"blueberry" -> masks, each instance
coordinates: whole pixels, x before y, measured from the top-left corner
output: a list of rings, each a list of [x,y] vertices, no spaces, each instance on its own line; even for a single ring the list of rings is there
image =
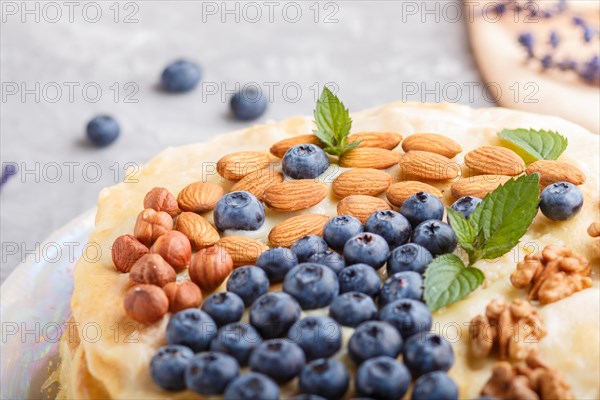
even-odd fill
[[[405,243],[409,240],[412,230],[410,223],[402,214],[391,210],[384,210],[380,211],[377,211],[368,218],[365,225],[365,231],[377,234],[383,237],[387,242],[391,250],[392,249]]]
[[[583,195],[578,187],[568,182],[557,182],[546,187],[542,192],[541,197],[540,208],[543,214],[548,218],[555,221],[564,221],[572,218],[579,213],[583,205]]]
[[[298,375],[304,366],[306,361],[305,356],[301,348],[296,344],[290,341],[283,339],[271,339],[260,344],[253,352],[250,358],[250,366],[253,371],[262,373],[270,377],[278,383],[286,383]]]
[[[345,266],[343,257],[339,254],[331,250],[327,250],[327,251],[319,253],[314,254],[306,261],[309,263],[315,263],[323,265],[328,267],[334,271],[337,275]]]
[[[358,292],[346,292],[337,297],[331,304],[329,308],[329,315],[343,326],[355,327],[356,326],[363,322],[375,319],[377,312],[377,308],[372,298],[366,294]]]
[[[242,191],[237,191],[226,194],[218,201],[213,213],[213,217],[215,225],[219,230],[223,231],[228,229],[250,231],[258,230],[264,223],[265,219],[265,214],[263,205],[255,196],[248,192]]]
[[[308,310],[328,306],[339,293],[339,285],[337,276],[333,270],[323,265],[312,263],[301,263],[288,272],[284,279],[282,289],[296,299],[303,309]]]
[[[415,227],[425,220],[440,220],[443,218],[444,210],[444,206],[439,198],[432,194],[424,192],[419,192],[407,198],[400,208],[400,213],[406,217],[413,227]]]
[[[465,218],[469,218],[471,214],[475,209],[482,201],[482,199],[476,197],[468,196],[464,196],[455,201],[451,206],[453,210],[462,214]]]
[[[300,263],[306,262],[310,256],[314,254],[323,252],[328,249],[328,245],[322,237],[315,235],[307,235],[297,240],[291,247],[291,251],[295,254],[298,259]]]
[[[282,169],[285,175],[295,179],[310,179],[315,178],[322,174],[329,167],[330,163],[328,156],[321,148],[313,144],[301,144],[292,147],[285,153],[282,162]]]
[[[255,400],[259,399],[264,400],[279,400],[280,396],[279,386],[270,378],[263,374],[254,372],[249,372],[237,378],[228,385],[224,394],[224,400]]]
[[[368,359],[380,356],[387,356],[395,358],[401,352],[403,344],[402,338],[396,329],[391,325],[386,322],[380,321],[368,321],[359,325],[355,330],[348,343],[348,351],[351,358],[357,365]]]
[[[212,352],[200,353],[192,359],[185,372],[185,381],[188,388],[193,391],[205,395],[211,395],[222,394],[225,390],[228,384],[236,378],[239,374],[240,368],[235,358],[223,353]]]
[[[349,382],[349,374],[347,369],[341,361],[333,359],[318,359],[311,362],[304,367],[299,376],[299,387],[301,392],[307,394],[313,394],[321,396],[328,399],[342,399],[348,388]]]
[[[166,338],[168,344],[178,344],[186,346],[196,352],[200,352],[207,349],[211,341],[215,336],[217,332],[217,326],[213,319],[205,312],[195,308],[191,308],[179,312],[174,315],[169,322],[166,328]]]
[[[346,242],[351,238],[363,232],[363,227],[361,222],[355,217],[347,215],[342,215],[340,216],[335,216],[328,221],[323,230],[323,238],[331,248],[337,251],[342,251]]]
[[[264,270],[255,266],[244,266],[235,269],[230,276],[226,285],[227,290],[236,294],[241,298],[246,306],[250,306],[256,299],[267,292],[269,288],[269,280]]]
[[[107,146],[116,140],[120,133],[120,127],[117,121],[111,116],[102,115],[95,117],[89,121],[86,127],[86,133],[89,140],[95,145],[99,147]]]
[[[271,283],[281,282],[289,270],[290,270],[299,263],[298,259],[294,253],[290,249],[282,247],[276,247],[268,250],[260,255],[255,264],[264,270]]]
[[[368,360],[360,366],[357,372],[355,384],[357,395],[376,399],[387,400],[392,400],[401,399],[408,389],[411,379],[409,372],[405,366],[393,358],[385,356],[381,356]]]
[[[249,86],[234,94],[230,102],[230,106],[234,117],[239,120],[246,121],[257,119],[266,111],[268,103],[267,97],[259,87]]]
[[[396,273],[389,277],[382,286],[379,296],[379,304],[383,306],[399,299],[406,299],[404,298],[419,300],[422,298],[423,292],[423,279],[419,273],[411,271],[405,271]]]
[[[166,67],[163,71],[161,77],[161,84],[164,91],[175,93],[180,93],[189,91],[195,88],[201,79],[201,71],[199,65],[187,60],[177,60]]]
[[[444,254],[452,253],[457,245],[457,237],[451,226],[438,220],[427,220],[418,225],[414,230],[412,238],[412,242],[424,247],[430,252],[433,257]]]
[[[267,339],[280,337],[286,334],[291,326],[300,318],[301,310],[300,306],[295,299],[286,293],[278,292],[270,292],[258,298],[250,307],[249,316],[250,323],[256,328],[262,337]]]
[[[312,394],[300,394],[291,398],[290,400],[326,400],[326,399],[320,396]]]
[[[248,324],[240,322],[235,322],[221,327],[216,336],[212,341],[210,346],[210,350],[229,354],[236,359],[241,366],[245,366],[251,353],[258,344],[262,342],[262,339],[254,327]]]
[[[173,391],[180,391],[186,388],[184,378],[186,367],[194,357],[194,352],[187,347],[179,345],[169,345],[160,348],[152,358],[150,365],[150,370],[152,378],[155,384],[164,390]]]
[[[420,301],[409,299],[400,299],[388,304],[379,311],[379,319],[386,322],[395,327],[403,338],[406,339],[418,333],[429,331],[432,326],[432,316],[430,311],[426,305]]]
[[[307,360],[330,357],[340,350],[342,343],[341,327],[338,323],[329,317],[319,316],[310,316],[296,322],[288,331],[287,338],[301,347],[305,355]]]
[[[412,336],[405,342],[403,356],[404,363],[409,369],[413,377],[416,378],[431,371],[448,371],[454,363],[454,355],[451,345],[442,337],[436,334],[427,332],[422,332]]]
[[[230,323],[239,321],[243,315],[244,309],[244,305],[243,301],[239,296],[232,292],[218,292],[220,293],[215,293],[209,296],[204,300],[201,308],[205,312],[210,315],[219,327]]]
[[[352,291],[364,293],[374,298],[380,291],[381,280],[377,272],[370,266],[366,264],[355,264],[345,268],[338,274],[338,278],[340,287],[340,293],[352,292]]]
[[[388,275],[404,271],[414,271],[423,274],[433,258],[430,252],[422,246],[413,243],[409,243],[396,248],[392,251],[387,261],[387,269]]]
[[[456,383],[446,373],[439,371],[435,371],[423,375],[416,380],[412,395],[411,400],[458,400],[458,389]]]
[[[344,257],[347,264],[349,265],[362,263],[367,264],[376,269],[381,268],[385,263],[388,257],[389,247],[384,238],[376,234],[364,232],[355,236],[346,242],[344,249]]]

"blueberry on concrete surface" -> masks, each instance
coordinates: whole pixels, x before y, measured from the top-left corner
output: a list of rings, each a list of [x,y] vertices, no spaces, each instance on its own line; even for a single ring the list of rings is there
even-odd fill
[[[213,217],[215,225],[219,230],[223,231],[228,229],[250,231],[258,230],[264,223],[265,219],[265,214],[263,205],[255,196],[248,192],[244,191],[237,191],[226,194],[218,201],[213,213]]]
[[[368,321],[359,325],[355,330],[348,343],[348,352],[351,359],[358,365],[368,359],[384,355],[395,358],[402,350],[403,342],[401,337],[397,330],[391,325],[386,322],[380,321]]]
[[[292,325],[300,318],[301,312],[301,307],[295,299],[286,293],[278,292],[269,292],[260,297],[254,302],[250,308],[249,315],[250,324],[255,327],[263,338],[268,339],[284,336]]]
[[[403,364],[391,357],[385,356],[380,356],[366,361],[360,366],[357,372],[355,384],[357,394],[364,397],[376,399],[389,400],[401,399],[408,389],[411,379],[410,373]]]
[[[434,333],[426,332],[422,332],[410,337],[404,344],[403,359],[405,364],[409,369],[413,377],[416,378],[429,372],[436,371],[448,371],[454,363],[454,355],[451,345],[442,337]]]
[[[317,177],[327,170],[330,164],[327,154],[319,147],[313,144],[301,144],[292,147],[285,153],[282,159],[282,169],[285,175],[294,179],[312,179]]]
[[[409,222],[403,215],[395,211],[389,210],[380,210],[372,214],[367,220],[365,224],[365,231],[377,234],[383,237],[387,242],[391,250],[392,249],[400,245],[406,243],[409,239],[412,232],[411,224]]]
[[[392,251],[387,261],[387,268],[388,276],[398,272],[409,271],[417,272],[423,274],[433,258],[430,252],[422,246],[413,243],[409,243],[398,247]]]
[[[421,332],[425,332],[430,330],[432,326],[432,317],[431,312],[425,304],[419,301],[410,299],[400,299],[388,304],[380,310],[378,316],[379,320],[384,321],[395,327],[405,340],[414,335]]]
[[[388,257],[389,251],[389,247],[384,238],[379,235],[372,233],[365,232],[355,236],[346,242],[344,249],[344,257],[347,265],[358,264],[366,264],[376,269],[381,268],[385,263]]]
[[[268,99],[265,93],[258,87],[249,86],[234,94],[230,101],[230,106],[233,116],[237,119],[243,121],[250,121],[259,118],[266,111],[268,104]]]
[[[363,227],[361,222],[355,217],[348,215],[343,215],[339,216],[336,216],[330,219],[326,224],[323,230],[323,238],[331,248],[337,251],[342,251],[346,242],[351,238],[363,232]]]
[[[322,316],[309,316],[296,322],[288,331],[287,338],[301,347],[308,361],[320,358],[325,358],[333,356],[342,347],[342,340],[341,327],[336,321],[331,318]]]
[[[251,305],[256,299],[267,292],[269,288],[269,280],[264,270],[255,266],[244,266],[235,269],[230,276],[226,284],[227,291],[233,292],[239,296],[247,307]]]
[[[393,274],[385,281],[381,288],[379,296],[379,305],[384,306],[396,300],[408,298],[409,299],[421,300],[423,293],[423,281],[422,277],[419,273],[411,271],[404,271]]]
[[[86,134],[91,143],[99,147],[103,147],[109,145],[117,139],[120,133],[120,127],[117,121],[113,117],[105,115],[101,115],[95,117],[89,121],[86,127]]]
[[[156,385],[165,390],[172,391],[180,391],[186,388],[184,379],[187,366],[194,357],[194,352],[188,347],[180,345],[167,345],[159,349],[152,358],[150,365],[150,372],[153,380]]]
[[[195,88],[200,81],[201,77],[201,71],[199,66],[191,61],[182,59],[169,64],[163,71],[161,75],[161,86],[166,92],[177,93],[187,92]]]

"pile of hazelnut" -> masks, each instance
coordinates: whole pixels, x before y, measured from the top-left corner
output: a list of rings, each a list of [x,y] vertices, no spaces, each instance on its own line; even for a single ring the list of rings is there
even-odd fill
[[[124,308],[127,315],[135,321],[145,324],[150,324],[159,320],[169,311],[174,313],[187,308],[198,307],[202,300],[202,293],[212,292],[221,285],[233,270],[233,260],[224,248],[213,245],[219,240],[219,234],[205,219],[195,212],[205,212],[212,209],[223,194],[223,190],[219,185],[200,182],[188,186],[182,191],[177,200],[166,188],[153,188],[144,198],[144,209],[137,217],[133,233],[120,236],[116,239],[112,247],[112,258],[116,269],[123,273],[128,273],[130,285],[124,297]],[[188,266],[189,281],[182,276],[177,281],[177,273],[182,271]],[[211,198],[194,198],[194,193],[215,193]],[[192,250],[198,250],[192,257]]]

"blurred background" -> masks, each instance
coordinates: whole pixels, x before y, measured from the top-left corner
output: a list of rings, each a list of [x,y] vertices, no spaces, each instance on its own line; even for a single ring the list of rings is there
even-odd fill
[[[2,87],[0,157],[4,168],[15,163],[19,170],[9,179],[4,178],[0,191],[2,256],[1,281],[26,257],[39,257],[45,237],[94,205],[101,188],[123,181],[126,168],[139,166],[165,147],[203,141],[214,135],[270,120],[311,113],[324,84],[334,87],[351,112],[397,100],[459,103],[477,107],[495,106],[498,99],[488,93],[473,56],[462,1],[290,1],[286,2],[192,1],[3,2],[0,42]],[[170,94],[160,90],[160,74],[167,64],[182,57],[200,65],[203,77],[196,90],[182,94]],[[269,99],[267,111],[253,122],[238,122],[231,116],[228,101],[244,85],[260,86]],[[121,124],[120,137],[108,147],[96,148],[86,140],[85,125],[97,114],[110,114]]]

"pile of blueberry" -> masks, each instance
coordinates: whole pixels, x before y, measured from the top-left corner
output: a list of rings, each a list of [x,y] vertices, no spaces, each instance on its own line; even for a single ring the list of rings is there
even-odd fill
[[[443,337],[431,332],[432,314],[423,302],[423,273],[434,257],[454,251],[457,244],[456,235],[449,225],[441,221],[444,211],[442,202],[430,193],[417,193],[406,201],[399,211],[377,211],[363,224],[353,216],[337,216],[329,219],[322,236],[304,236],[288,248],[274,247],[261,255],[254,266],[237,267],[227,282],[227,291],[210,295],[199,309],[188,309],[174,315],[166,328],[167,345],[159,350],[152,359],[150,370],[155,383],[165,390],[191,390],[204,395],[224,394],[226,399],[277,399],[280,395],[280,386],[298,377],[298,391],[313,398],[342,398],[349,389],[350,373],[345,364],[334,357],[342,348],[342,326],[355,328],[347,344],[348,357],[356,367],[354,383],[356,395],[369,398],[392,399],[402,398],[414,380],[413,399],[457,399],[457,386],[446,373],[453,365],[454,355],[451,346]],[[475,198],[462,198],[451,207],[467,217],[481,201]],[[328,316],[310,314],[303,317],[302,311],[328,308]],[[382,284],[378,272],[385,264],[389,278]],[[269,291],[270,284],[281,283],[282,291]],[[248,324],[240,320],[248,307]],[[249,366],[249,374],[239,371]]]

